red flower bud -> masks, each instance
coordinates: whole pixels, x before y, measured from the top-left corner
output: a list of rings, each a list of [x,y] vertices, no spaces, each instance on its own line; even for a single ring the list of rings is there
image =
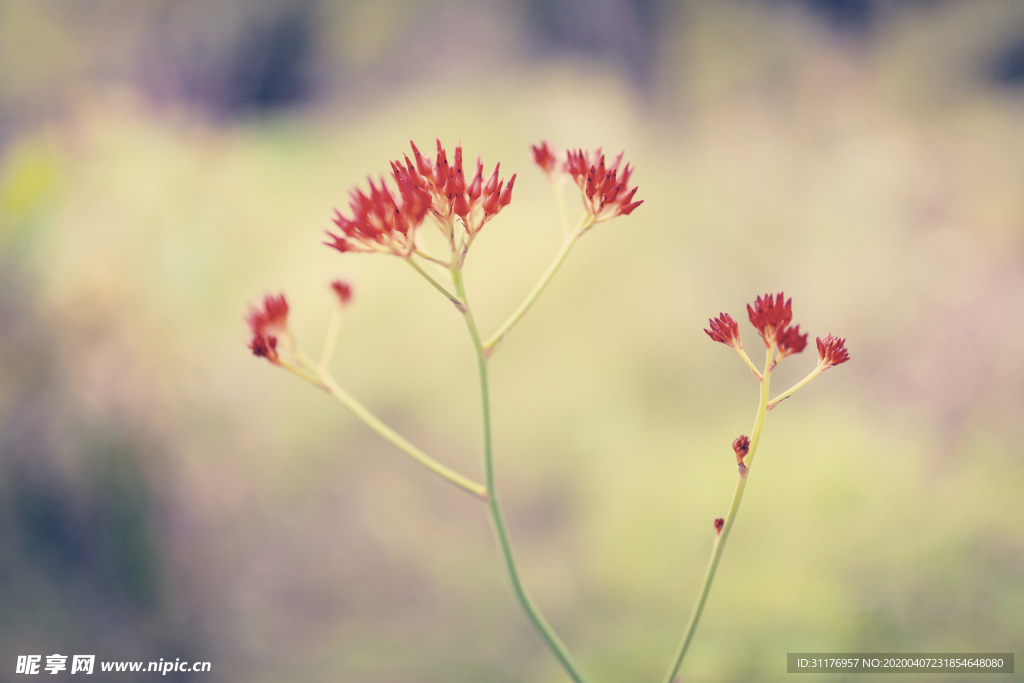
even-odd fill
[[[550,176],[557,170],[557,161],[553,150],[549,146],[545,140],[539,147],[535,145],[532,146],[533,157],[535,162],[546,173]]]
[[[443,189],[446,185],[448,177],[449,169],[445,151],[442,147],[439,139],[437,139],[437,156],[433,171],[433,175],[434,185],[437,190],[443,192]]]
[[[462,192],[458,192],[455,196],[452,206],[454,213],[464,219],[468,216],[471,207],[465,196]]]
[[[344,307],[351,301],[352,295],[351,286],[346,282],[338,280],[331,283],[331,287],[332,289],[338,297],[340,304]]]
[[[495,168],[484,189],[484,192],[489,194],[498,191],[500,163],[497,163]]]
[[[749,450],[750,441],[748,437],[742,434],[733,441],[732,446],[738,463],[742,463]]]
[[[499,202],[502,207],[507,206],[511,201],[512,190],[516,179],[516,174],[513,174],[504,190],[500,194]]]
[[[470,202],[476,202],[482,192],[482,176],[483,168],[481,160],[478,157],[476,171],[473,180],[467,190],[467,195]]]
[[[278,336],[287,330],[288,305],[283,294],[276,297],[268,294],[264,299],[262,308],[252,308],[247,318],[253,337],[249,345],[255,356],[267,358],[272,364],[281,365],[277,350]]]
[[[428,160],[424,158],[418,149],[412,141],[410,142],[416,161],[416,166],[419,173],[426,178],[432,177],[433,173],[432,167]]]

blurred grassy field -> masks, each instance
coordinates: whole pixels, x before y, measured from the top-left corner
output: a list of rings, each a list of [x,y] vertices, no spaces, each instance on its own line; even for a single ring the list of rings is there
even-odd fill
[[[0,667],[22,653],[95,652],[100,660],[187,657],[213,661],[212,681],[564,681],[510,596],[483,507],[413,464],[319,392],[248,354],[243,314],[263,293],[286,291],[299,343],[317,353],[331,303],[326,283],[343,276],[356,288],[333,367],[342,384],[394,427],[446,464],[480,478],[478,399],[470,341],[451,306],[395,259],[340,254],[319,245],[334,206],[344,208],[347,190],[406,150],[409,138],[429,147],[434,137],[518,174],[513,204],[486,228],[469,257],[466,282],[482,329],[494,330],[528,291],[559,245],[560,231],[548,184],[527,156],[531,142],[625,150],[645,203],[634,215],[594,228],[491,363],[498,482],[526,583],[594,681],[659,680],[689,614],[713,541],[712,519],[725,513],[736,474],[730,441],[749,431],[757,401],[756,382],[735,356],[700,330],[720,310],[739,315],[756,294],[785,289],[803,330],[847,336],[853,361],[827,373],[770,414],[751,483],[684,671],[684,681],[782,680],[788,651],[1010,652],[1024,642],[1024,455],[1018,439],[1024,381],[1024,96],[977,77],[998,42],[1024,34],[1020,4],[949,3],[893,16],[867,40],[841,39],[789,5],[692,3],[670,26],[656,91],[640,92],[618,73],[566,59],[514,64],[485,79],[471,69],[351,100],[342,97],[270,116],[220,121],[187,104],[158,103],[123,84],[84,88],[6,142],[0,173],[0,313],[0,528],[4,541]],[[783,390],[814,366],[812,351],[784,362],[773,384]],[[741,332],[753,350],[757,336],[744,321]]]

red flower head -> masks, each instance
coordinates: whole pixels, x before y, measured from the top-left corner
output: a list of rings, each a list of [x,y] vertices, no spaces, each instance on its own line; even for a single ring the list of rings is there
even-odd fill
[[[279,338],[287,334],[287,317],[289,308],[285,298],[282,294],[277,297],[268,294],[264,299],[263,309],[251,308],[247,321],[254,336],[249,347],[257,357],[266,357],[272,364],[281,365],[277,349]]]
[[[724,518],[716,518],[714,521],[714,527],[716,531],[716,537],[720,534],[724,526]]]
[[[779,359],[789,355],[802,352],[805,348],[807,344],[808,333],[801,335],[799,329],[799,325],[784,328],[777,333],[777,342],[779,350]]]
[[[835,337],[828,333],[824,339],[818,338],[816,340],[819,358],[819,363],[824,369],[847,362],[850,358],[849,354],[845,346],[845,339]]]
[[[558,167],[558,163],[553,149],[549,147],[547,142],[543,141],[540,146],[534,145],[532,147],[533,157],[536,164],[550,177],[556,172],[562,170]]]
[[[740,339],[738,325],[734,319],[727,313],[720,313],[719,317],[713,319],[709,319],[710,329],[703,329],[709,337],[715,341],[722,343],[737,349],[742,349],[742,344]]]
[[[368,195],[357,188],[350,193],[351,200],[349,206],[353,216],[350,220],[336,210],[336,217],[332,220],[341,231],[341,235],[328,232],[333,241],[326,243],[340,251],[381,252],[405,256],[410,254],[414,245],[415,231],[422,223],[430,206],[430,195],[413,177],[398,169],[393,169],[393,176],[398,189],[398,197],[394,195],[381,177],[379,188],[369,179],[370,191]]]
[[[415,247],[415,232],[430,214],[448,226],[456,215],[463,220],[472,235],[510,202],[515,175],[506,183],[498,177],[500,164],[496,166],[489,182],[483,183],[483,164],[478,158],[475,171],[468,184],[464,173],[462,146],[455,147],[453,163],[449,163],[447,153],[438,139],[435,158],[425,155],[411,142],[413,161],[409,157],[391,162],[392,177],[397,189],[397,196],[392,193],[381,178],[379,189],[370,180],[370,193],[368,197],[357,189],[352,192],[350,206],[353,218],[346,218],[338,212],[334,222],[342,232],[341,236],[328,232],[333,241],[327,245],[342,251],[382,252],[408,257]]]
[[[589,153],[581,150],[568,152],[565,169],[572,177],[582,192],[586,211],[592,215],[595,223],[632,213],[644,200],[633,202],[633,198],[638,188],[627,189],[632,171],[628,163],[620,174],[618,168],[623,156],[622,152],[610,167],[606,167],[605,158],[600,149],[595,152],[593,162]]]
[[[770,348],[771,344],[777,341],[777,333],[787,327],[792,320],[792,314],[791,299],[784,301],[784,296],[782,292],[774,297],[770,294],[766,294],[763,299],[758,295],[753,307],[748,304],[747,308],[749,321],[757,329],[763,340],[766,348]]]
[[[342,307],[346,306],[351,301],[352,295],[352,290],[350,284],[340,280],[332,282],[330,286],[337,296]]]

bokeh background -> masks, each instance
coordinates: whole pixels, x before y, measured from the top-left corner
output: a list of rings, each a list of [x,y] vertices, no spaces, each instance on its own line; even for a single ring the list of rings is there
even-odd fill
[[[560,229],[549,186],[527,155],[531,142],[626,151],[645,203],[634,215],[595,228],[492,361],[498,483],[528,587],[595,682],[660,680],[681,634],[736,477],[730,441],[751,428],[757,384],[731,351],[709,341],[700,328],[720,310],[740,316],[755,294],[785,289],[803,330],[846,336],[854,360],[822,377],[771,413],[750,485],[683,674],[688,681],[783,680],[787,651],[1021,652],[1024,635],[1024,305],[1024,2],[865,0],[545,0],[147,1],[1,1],[0,19],[0,668],[12,675],[17,654],[92,653],[100,660],[211,660],[207,682],[566,681],[512,600],[484,508],[410,461],[319,392],[247,352],[246,308],[267,292],[287,292],[297,339],[317,354],[331,304],[330,279],[351,279],[357,296],[346,320],[333,370],[350,391],[425,450],[475,478],[481,477],[476,370],[460,316],[398,259],[339,254],[318,244],[349,188],[380,172],[415,139],[429,149],[435,136],[518,175],[513,202],[476,242],[466,271],[480,325],[492,331],[526,294],[559,245]],[[781,391],[814,366],[813,350],[782,364],[774,383]]]

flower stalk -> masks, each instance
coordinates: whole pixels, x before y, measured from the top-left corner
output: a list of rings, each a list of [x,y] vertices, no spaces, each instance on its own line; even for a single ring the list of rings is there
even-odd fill
[[[325,346],[317,363],[296,345],[287,325],[288,305],[283,295],[265,297],[262,309],[252,309],[248,320],[253,333],[251,351],[324,390],[378,434],[432,472],[487,503],[488,512],[514,596],[549,649],[575,683],[586,683],[585,676],[523,586],[496,490],[488,370],[489,359],[543,293],[581,236],[600,223],[633,213],[644,201],[635,199],[637,188],[628,186],[633,170],[620,155],[608,163],[602,152],[569,151],[562,162],[546,143],[533,147],[534,160],[551,182],[562,224],[563,242],[547,269],[514,312],[485,342],[480,334],[466,292],[463,269],[469,250],[483,228],[511,202],[515,173],[505,184],[497,164],[486,183],[480,159],[471,174],[465,172],[461,145],[456,146],[451,164],[439,140],[435,157],[425,155],[412,143],[412,159],[407,155],[391,164],[393,190],[384,179],[369,182],[369,191],[352,190],[348,217],[338,211],[328,245],[343,253],[354,252],[387,254],[402,258],[461,312],[473,345],[480,389],[483,448],[484,484],[475,482],[426,455],[369,411],[338,384],[329,371],[344,311],[352,295],[349,285],[339,281],[331,285],[339,298],[328,324]],[[759,382],[759,402],[750,438],[741,435],[732,442],[738,476],[726,516],[714,518],[715,540],[701,587],[665,681],[675,682],[704,609],[726,543],[737,516],[768,412],[829,368],[849,360],[844,339],[830,335],[817,339],[819,363],[803,380],[770,401],[770,377],[780,361],[805,349],[809,335],[792,324],[792,302],[782,294],[758,296],[746,310],[766,349],[764,368],[759,370],[743,348],[738,324],[727,312],[709,320],[708,337],[733,348]],[[419,229],[429,221],[439,230],[451,252],[448,261],[427,253],[419,237]],[[571,177],[580,192],[583,214],[574,230],[567,221],[562,191]]]
[[[770,401],[766,409],[771,410],[784,400],[806,385],[820,374],[824,369],[820,364],[814,369],[807,376],[792,387]]]
[[[412,268],[416,271],[425,279],[437,290],[457,306],[461,305],[457,295],[452,293],[434,278],[410,256],[406,259]]]
[[[740,347],[736,348],[734,347],[737,352],[758,380],[763,380],[763,375],[761,371],[757,369],[757,368],[744,350]]]
[[[325,374],[319,377],[323,389],[380,436],[411,457],[420,464],[451,483],[484,501],[488,501],[488,492],[486,487],[466,477],[433,459],[396,432],[367,409],[347,392],[339,386],[332,376]]]
[[[587,679],[582,674],[565,646],[530,598],[521,581],[495,488],[490,407],[488,373],[487,365],[488,356],[477,327],[467,298],[461,269],[453,265],[452,275],[457,295],[463,303],[463,315],[472,341],[477,362],[481,399],[481,404],[485,481],[489,514],[502,554],[507,574],[518,602],[560,664],[576,683],[587,683]],[[568,253],[568,247],[562,250]]]
[[[411,143],[412,155],[391,163],[392,189],[384,179],[369,182],[369,191],[352,190],[348,216],[337,213],[327,245],[343,253],[377,253],[401,257],[462,314],[473,345],[480,388],[484,483],[478,483],[431,458],[369,411],[338,384],[329,371],[351,287],[340,280],[330,285],[338,298],[328,323],[324,348],[317,362],[297,346],[287,324],[289,306],[283,295],[265,297],[262,308],[251,309],[248,321],[253,335],[249,347],[253,353],[324,390],[377,434],[438,476],[485,502],[514,597],[560,665],[575,683],[587,683],[585,676],[529,595],[521,578],[496,490],[488,370],[489,359],[543,293],[581,236],[600,223],[633,213],[644,201],[634,199],[638,188],[628,186],[633,170],[628,163],[621,169],[622,153],[608,164],[602,152],[569,151],[562,162],[546,142],[533,147],[534,160],[547,175],[555,195],[562,224],[563,242],[547,269],[514,312],[486,342],[480,335],[466,292],[463,269],[469,250],[485,225],[511,203],[515,174],[505,184],[497,164],[485,184],[481,160],[469,176],[465,171],[461,144],[455,150],[451,165],[439,140],[435,157],[423,154]],[[764,369],[760,371],[743,348],[738,324],[727,312],[709,320],[708,337],[733,348],[759,382],[759,402],[750,438],[741,435],[732,442],[738,476],[726,516],[714,518],[715,540],[700,590],[664,683],[675,682],[704,609],[727,540],[735,522],[768,412],[830,367],[849,361],[844,339],[830,335],[817,339],[819,363],[803,380],[769,401],[771,375],[780,361],[805,349],[809,335],[792,323],[792,302],[780,294],[759,296],[746,310],[766,349]],[[428,220],[439,230],[451,253],[447,261],[425,251],[418,231]],[[570,229],[561,192],[571,177],[579,190],[584,212],[575,229]]]
[[[768,396],[774,347],[768,347],[766,354],[765,368],[761,382],[759,403],[747,453],[740,464],[743,466],[738,477],[728,512],[721,527],[716,536],[707,569],[695,604],[672,664],[665,678],[665,683],[672,683],[678,673],[691,642],[706,602],[725,544],[734,522],[747,484],[749,470],[759,442],[768,409]]]
[[[495,351],[509,332],[529,310],[542,293],[563,264],[572,248],[583,234],[593,225],[593,218],[587,215],[580,223],[576,230],[566,235],[562,245],[549,266],[537,283],[521,304],[515,311],[483,345],[484,354],[488,356]]]
[[[628,164],[620,171],[621,153],[609,167],[599,149],[593,156],[582,150],[570,151],[561,163],[546,142],[533,148],[534,159],[547,175],[554,190],[563,229],[563,244],[546,271],[522,303],[486,343],[482,340],[466,295],[462,271],[469,249],[484,226],[511,202],[516,173],[505,183],[498,164],[485,184],[481,160],[470,177],[465,174],[461,144],[456,147],[452,164],[438,139],[436,156],[425,155],[411,142],[412,156],[391,162],[392,190],[384,178],[369,181],[369,191],[354,189],[350,194],[349,217],[337,210],[333,220],[338,232],[329,232],[327,245],[343,253],[353,252],[387,254],[400,257],[452,303],[464,317],[476,357],[480,387],[485,484],[479,484],[432,459],[384,423],[340,387],[329,371],[344,309],[352,295],[348,284],[337,281],[331,285],[340,299],[329,320],[325,347],[317,364],[297,347],[287,327],[288,305],[283,296],[264,298],[264,309],[252,309],[248,320],[253,334],[250,350],[326,391],[374,431],[434,473],[487,502],[492,525],[516,599],[560,664],[576,683],[587,683],[570,653],[528,595],[521,580],[495,487],[487,360],[543,292],[580,237],[598,223],[631,214],[644,200],[633,201],[638,188],[628,188],[632,170]],[[451,250],[448,262],[427,253],[420,244],[419,231],[428,218],[438,229]],[[582,194],[584,212],[575,230],[570,230],[561,193],[570,176]],[[447,275],[434,276],[423,265]]]
[[[850,360],[844,340],[828,334],[825,339],[818,338],[819,363],[817,367],[803,380],[773,400],[769,400],[770,377],[777,364],[788,356],[801,353],[807,345],[808,334],[800,334],[799,325],[792,326],[792,301],[781,292],[777,295],[758,296],[753,306],[747,306],[749,320],[758,332],[765,346],[766,352],[764,371],[760,373],[743,350],[738,324],[729,314],[723,312],[716,318],[710,319],[705,333],[713,340],[731,347],[737,351],[759,380],[759,401],[751,437],[740,436],[733,441],[733,449],[736,455],[738,476],[732,499],[726,517],[715,519],[716,536],[707,569],[693,609],[682,638],[664,682],[673,683],[692,640],[707,599],[726,541],[736,518],[768,411],[808,383],[824,370]]]
[[[266,296],[262,308],[252,308],[248,320],[254,336],[249,346],[255,355],[265,357],[273,364],[286,369],[307,382],[324,390],[374,431],[429,470],[480,499],[487,501],[487,488],[433,459],[396,432],[340,387],[329,371],[328,367],[336,344],[344,308],[352,297],[349,284],[338,281],[330,285],[338,298],[332,312],[324,345],[319,362],[315,361],[297,345],[288,327],[287,319],[289,308],[284,296]]]

